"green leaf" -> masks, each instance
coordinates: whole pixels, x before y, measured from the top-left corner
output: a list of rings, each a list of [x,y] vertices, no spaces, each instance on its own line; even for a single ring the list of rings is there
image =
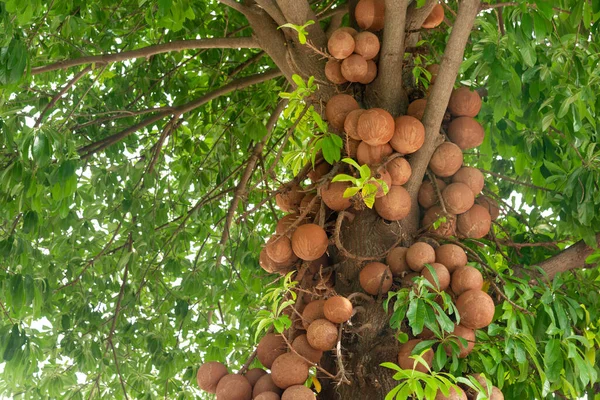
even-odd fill
[[[32,155],[36,163],[43,166],[49,162],[52,152],[52,147],[49,139],[45,134],[40,132],[35,138],[32,145]]]
[[[419,299],[411,302],[408,307],[407,314],[409,325],[412,329],[413,335],[417,335],[421,333],[424,325],[426,312],[425,305],[423,301]]]
[[[350,198],[356,195],[360,190],[360,188],[356,187],[351,187],[344,190],[343,197],[346,198]]]

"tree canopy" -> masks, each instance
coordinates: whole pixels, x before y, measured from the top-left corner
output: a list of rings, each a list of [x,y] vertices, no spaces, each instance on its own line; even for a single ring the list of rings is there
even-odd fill
[[[486,131],[482,146],[464,152],[464,164],[481,170],[486,176],[484,194],[499,203],[500,215],[485,238],[460,240],[471,260],[482,272],[497,308],[491,326],[478,330],[475,351],[466,359],[447,356],[435,339],[427,345],[438,347],[432,369],[456,377],[482,371],[509,399],[598,397],[600,333],[600,155],[598,126],[600,103],[600,2],[579,0],[497,2],[443,1],[444,22],[435,29],[421,29],[421,24],[437,1],[386,0],[386,26],[380,36],[379,78],[371,85],[334,85],[324,77],[327,35],[341,26],[356,26],[354,11],[357,1],[235,0],[94,0],[1,0],[0,11],[0,394],[17,399],[154,398],[176,399],[211,398],[197,390],[196,373],[203,361],[222,361],[233,371],[259,365],[251,356],[261,335],[270,329],[282,332],[290,321],[277,310],[296,275],[284,277],[265,273],[259,266],[259,254],[283,214],[274,201],[283,184],[295,178],[304,182],[313,162],[322,158],[343,169],[347,138],[324,121],[325,104],[334,93],[351,93],[367,108],[384,107],[395,116],[405,114],[408,102],[431,93],[446,97],[444,107],[428,106],[423,121],[429,139],[438,135],[452,87],[467,86],[477,90],[484,102],[477,118]],[[421,282],[422,297],[411,301],[404,324],[389,318],[398,310],[390,306],[380,332],[394,349],[424,325],[418,300],[431,297]],[[340,380],[338,363],[322,364],[336,379],[315,370],[320,398],[334,398],[332,393],[372,385],[374,381],[357,381],[357,371],[349,369],[350,386]],[[409,158],[415,179],[405,185],[414,200],[431,156],[421,152]],[[421,236],[418,205],[415,201],[400,235],[409,245]],[[437,63],[451,71],[453,61],[459,75],[448,73],[431,90],[429,65]],[[382,314],[385,304],[402,303],[399,280],[386,301],[374,297]],[[359,225],[351,229],[366,242],[378,240],[378,232]],[[337,265],[350,259],[332,238],[330,255]],[[386,382],[396,372],[379,366],[364,373]],[[366,206],[356,212],[380,219]],[[342,218],[328,222],[339,234]],[[347,336],[361,335],[359,322]],[[340,353],[328,357],[344,364]],[[453,49],[462,37],[465,49]]]

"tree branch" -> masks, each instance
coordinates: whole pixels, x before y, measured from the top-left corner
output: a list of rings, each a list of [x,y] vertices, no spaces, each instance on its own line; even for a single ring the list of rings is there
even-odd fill
[[[324,32],[321,27],[315,14],[306,0],[275,0],[287,22],[298,25],[303,25],[310,20],[315,21],[315,23],[306,27],[308,33],[308,37],[318,48],[324,48],[327,44],[327,40]],[[297,35],[296,35],[293,41],[298,42]]]
[[[61,69],[66,69],[75,66],[92,63],[102,65],[110,63],[139,58],[146,58],[158,54],[169,52],[198,49],[221,48],[260,48],[257,41],[253,38],[249,37],[239,37],[235,38],[214,38],[191,40],[182,40],[163,44],[148,46],[135,50],[118,53],[82,57],[58,62],[44,66],[32,68],[31,74],[34,75]]]
[[[554,256],[549,258],[537,265],[544,270],[548,275],[548,277],[551,281],[557,273],[564,272],[578,268],[582,268],[586,266],[585,262],[586,258],[592,254],[596,249],[589,246],[582,240],[571,246]],[[600,246],[600,233],[596,235],[597,246]]]
[[[500,179],[504,180],[520,185],[543,191],[550,192],[554,192],[554,190],[535,185],[530,183],[521,181],[492,171],[489,171],[481,169],[481,172],[488,174]]]

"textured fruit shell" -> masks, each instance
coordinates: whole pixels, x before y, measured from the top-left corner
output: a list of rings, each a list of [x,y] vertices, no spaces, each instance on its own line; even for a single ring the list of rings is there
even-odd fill
[[[357,4],[355,10],[355,17],[360,28],[364,30],[368,30],[374,32],[381,30],[384,26],[385,12],[385,4],[384,0],[360,0]]]
[[[451,214],[444,214],[443,210],[440,205],[435,205],[427,210],[423,218],[422,223],[423,227],[428,227],[428,231],[444,237],[450,237],[456,235],[456,229],[457,219],[455,215]],[[446,218],[446,221],[441,223],[436,229],[432,224],[436,221],[443,216]]]
[[[427,102],[425,99],[417,99],[409,104],[407,111],[407,115],[419,119],[417,120],[422,120]]]
[[[474,204],[475,198],[471,189],[464,183],[457,182],[449,185],[442,191],[442,196],[444,200],[447,211],[452,214],[461,214],[469,210]]]
[[[355,46],[355,41],[352,35],[346,31],[340,30],[336,30],[331,36],[328,41],[328,50],[331,55],[338,60],[342,60],[350,56],[354,52]]]
[[[302,313],[302,324],[304,329],[307,329],[310,324],[317,319],[321,319],[325,318],[324,309],[325,300],[320,299],[318,300],[313,300],[307,305]]]
[[[471,266],[466,265],[456,269],[452,275],[452,279],[451,283],[452,291],[458,296],[467,291],[472,290],[481,290],[483,286],[483,277],[481,273],[478,269]]]
[[[485,237],[488,233],[491,227],[491,217],[487,209],[480,205],[476,204],[472,208],[465,213],[458,216],[457,227],[459,233],[468,238],[479,239]]]
[[[356,157],[361,165],[365,164],[372,165],[379,164],[387,157],[393,153],[392,147],[388,143],[378,146],[371,146],[366,143],[361,141],[358,146],[357,151]]]
[[[357,34],[354,39],[356,44],[354,52],[362,56],[366,60],[371,60],[376,57],[379,52],[380,48],[380,41],[376,35],[368,31],[364,31]]]
[[[334,323],[342,323],[346,322],[350,319],[352,315],[353,309],[352,303],[346,298],[341,296],[335,296],[326,300],[324,306],[324,310],[325,318]]]
[[[425,139],[425,129],[422,123],[415,117],[405,115],[396,118],[395,123],[395,130],[391,139],[390,144],[394,150],[402,154],[411,154],[417,151],[423,146]]]
[[[292,386],[285,390],[280,400],[316,400],[316,397],[312,390],[305,386],[301,385]]]
[[[386,164],[386,169],[390,176],[392,180],[392,185],[401,185],[405,184],[409,180],[412,173],[412,169],[409,162],[403,157],[399,157],[392,160]]]
[[[418,201],[420,205],[426,209],[428,209],[435,205],[439,203],[439,199],[434,186],[431,181],[424,181],[421,185],[418,194]],[[445,188],[447,186],[446,183],[439,179],[436,179],[437,185],[441,193]]]
[[[406,255],[406,261],[410,269],[416,272],[421,272],[425,268],[425,264],[431,264],[435,262],[435,251],[432,246],[426,243],[422,242],[417,242],[408,248]]]
[[[402,276],[407,273],[412,271],[406,262],[406,253],[409,249],[405,247],[396,247],[389,252],[386,258],[386,262],[389,267],[391,272],[393,276]]]
[[[307,330],[307,338],[309,343],[313,348],[324,351],[330,350],[334,348],[337,342],[338,332],[336,325],[326,319],[318,319],[311,323]]]
[[[341,62],[337,60],[330,59],[325,66],[325,74],[328,80],[335,84],[340,85],[348,82],[346,78],[342,75],[341,68]]]
[[[389,112],[379,108],[373,108],[366,111],[359,116],[357,126],[357,133],[364,142],[371,146],[378,146],[388,143],[394,134],[395,130],[395,123],[394,119]]]
[[[259,394],[267,392],[272,392],[280,395],[283,391],[278,387],[276,386],[272,379],[271,374],[267,374],[259,379],[254,386],[252,395],[255,399]]]
[[[432,29],[438,26],[443,22],[444,18],[444,7],[440,4],[436,4],[428,16],[422,24],[422,28],[427,29]]]
[[[306,333],[296,337],[292,343],[292,348],[300,355],[314,363],[318,363],[321,359],[323,355],[323,351],[313,348],[308,341]]]
[[[345,191],[351,185],[347,182],[334,182],[320,188],[321,198],[327,207],[334,211],[343,211],[351,206],[351,202],[350,198],[344,198],[343,195]]]
[[[450,273],[446,267],[442,264],[435,262],[430,264],[436,273],[438,280],[440,286],[436,285],[433,275],[428,268],[424,268],[420,274],[431,283],[435,287],[439,290],[444,290],[448,288],[450,284]]]
[[[252,387],[244,375],[230,374],[222,378],[217,386],[217,398],[226,400],[230,399],[241,400],[251,400],[252,396]]]
[[[496,220],[499,216],[500,210],[497,202],[494,200],[486,196],[481,196],[476,199],[476,204],[478,204],[485,208],[489,212],[492,219],[492,220]]]
[[[478,147],[483,143],[485,135],[484,129],[479,122],[470,117],[460,117],[453,120],[448,127],[447,133],[450,140],[464,150]]]
[[[200,389],[205,391],[209,393],[216,393],[218,382],[229,373],[226,366],[219,362],[212,362],[208,362],[201,365],[197,372],[197,382]]]
[[[366,75],[360,80],[358,82],[365,85],[370,83],[374,81],[377,76],[378,71],[377,64],[372,60],[367,60],[367,65],[368,67]]]
[[[455,303],[460,316],[461,325],[471,329],[481,329],[487,327],[493,320],[495,309],[494,303],[491,297],[486,293],[480,290],[470,290],[460,295]]]
[[[271,370],[271,375],[274,383],[281,389],[285,389],[291,386],[303,384],[308,377],[309,371],[309,366],[302,358],[292,353],[287,353],[278,357],[273,363]]]
[[[361,140],[361,139],[357,131],[358,119],[366,110],[362,109],[357,109],[348,113],[345,119],[344,124],[344,132],[351,138],[357,140]]]
[[[393,283],[391,271],[387,265],[379,262],[371,262],[363,267],[359,274],[360,285],[365,292],[372,295],[378,295],[381,286],[381,293],[383,294],[389,291]],[[382,277],[385,276],[385,277],[382,284]]]
[[[376,199],[374,207],[378,214],[383,218],[390,221],[397,221],[403,219],[410,213],[411,205],[411,199],[407,190],[401,186],[393,186],[390,187],[387,195]]]
[[[388,171],[384,168],[380,168],[376,171],[372,171],[372,176],[377,179],[382,180],[387,186],[389,191],[392,186],[392,178]],[[373,183],[378,187],[378,191],[376,195],[376,198],[384,197],[386,195],[383,189],[383,185],[381,185],[377,182]]]
[[[340,131],[343,129],[345,119],[349,112],[356,109],[359,109],[360,107],[356,100],[352,96],[345,94],[339,94],[332,97],[327,103],[325,109],[326,118],[333,127]]]
[[[448,142],[444,142],[435,150],[429,164],[430,168],[434,174],[440,177],[449,177],[455,174],[461,167],[463,163],[463,155],[461,149],[455,144]]]
[[[366,76],[368,72],[368,65],[366,60],[362,56],[357,54],[353,54],[347,58],[342,61],[341,70],[342,76],[350,82],[358,82]]]
[[[444,244],[435,249],[436,257],[436,261],[446,266],[446,267],[451,274],[458,268],[465,266],[467,262],[467,256],[465,251],[460,247],[454,244],[448,243],[450,244]]]
[[[485,185],[485,179],[482,172],[479,169],[471,167],[462,167],[457,172],[452,178],[452,182],[458,182],[466,184],[471,190],[476,197],[483,189]]]
[[[285,353],[287,349],[287,346],[284,339],[280,336],[275,334],[266,334],[259,342],[257,349],[257,357],[263,366],[267,368],[271,368],[272,364],[276,358]]]
[[[454,117],[459,117],[463,116],[468,117],[475,117],[479,112],[481,108],[482,102],[481,98],[476,91],[472,91],[467,87],[461,87],[454,90],[453,91],[449,100],[448,109]]]
[[[428,369],[424,365],[412,358],[410,358],[412,350],[423,340],[417,339],[412,339],[405,343],[400,346],[398,357],[398,364],[402,369],[406,369],[410,370],[414,368],[417,371],[424,373],[429,373]],[[430,349],[424,353],[422,357],[427,364],[431,367],[434,355],[433,350]]]

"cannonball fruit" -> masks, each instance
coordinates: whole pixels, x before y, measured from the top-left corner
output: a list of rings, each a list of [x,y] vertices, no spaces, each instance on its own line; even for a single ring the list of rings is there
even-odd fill
[[[308,174],[309,179],[314,183],[318,182],[321,178],[329,173],[331,169],[331,165],[325,161],[321,161],[316,164],[313,170],[309,171]]]
[[[354,52],[355,46],[355,40],[351,34],[343,30],[335,30],[331,36],[328,41],[328,50],[331,55],[338,60],[342,60],[350,56]]]
[[[411,208],[411,199],[407,190],[402,186],[391,186],[387,195],[376,199],[375,202],[374,207],[378,214],[383,218],[390,221],[398,221],[408,216]]]
[[[483,376],[479,374],[473,374],[472,376],[479,382],[486,392],[485,394],[488,396],[489,400],[504,400],[504,396],[500,389],[495,386],[492,386],[490,391],[490,388],[487,382]]]
[[[430,161],[429,166],[434,174],[440,177],[449,177],[453,175],[461,168],[463,161],[463,155],[461,149],[455,144],[449,142],[445,142],[436,148]]]
[[[358,121],[359,117],[367,110],[360,109],[356,109],[348,113],[344,122],[344,132],[351,138],[357,140],[362,140],[357,131]]]
[[[457,225],[458,232],[462,235],[468,238],[480,239],[487,235],[491,227],[491,216],[487,209],[480,205],[475,204],[466,212],[458,216]]]
[[[287,273],[289,269],[293,264],[293,259],[291,263],[277,263],[269,258],[266,251],[266,248],[263,248],[260,253],[259,260],[259,264],[263,270],[269,273]]]
[[[421,185],[418,194],[418,201],[421,206],[427,209],[439,203],[438,195],[432,182],[430,181],[424,181]],[[447,187],[446,183],[439,179],[435,179],[440,193]]]
[[[308,303],[302,313],[303,326],[306,330],[310,324],[315,320],[325,318],[324,309],[325,300],[319,299],[320,300],[315,300]]]
[[[406,115],[395,118],[395,130],[392,137],[391,136],[390,144],[394,150],[402,154],[412,154],[421,148],[424,143],[425,137],[425,129],[422,123],[415,117]]]
[[[283,188],[283,190],[276,195],[276,204],[282,211],[287,212],[293,212],[297,211],[302,200],[304,196],[304,194],[301,187],[297,185],[288,185]]]
[[[354,52],[360,55],[366,60],[370,60],[374,58],[379,52],[380,48],[380,43],[378,37],[374,34],[368,31],[364,31],[357,34],[354,39],[356,44]]]
[[[432,263],[431,266],[436,273],[439,284],[440,285],[436,284],[433,275],[430,270],[426,267],[422,270],[421,275],[440,291],[448,288],[450,284],[450,274],[447,268],[443,265],[439,263]]]
[[[260,368],[252,368],[246,372],[245,376],[248,380],[250,384],[254,387],[257,381],[263,376],[267,374],[267,373],[264,369]]]
[[[469,210],[474,204],[475,199],[472,190],[465,183],[452,183],[445,188],[442,192],[442,195],[447,211],[452,214],[461,214]]]
[[[466,266],[467,260],[467,256],[465,252],[462,248],[457,245],[453,244],[444,244],[435,249],[436,257],[436,262],[440,263],[446,266],[446,267],[451,274],[457,269]]]
[[[266,253],[269,258],[277,263],[283,263],[287,262],[294,257],[291,245],[290,239],[286,236],[281,236],[275,235],[270,238],[265,247],[266,249]]]
[[[344,78],[351,82],[358,82],[365,77],[368,71],[368,65],[366,60],[360,55],[356,54],[352,54],[352,55],[342,61],[341,68],[341,72]]]
[[[352,96],[345,94],[339,94],[334,96],[327,102],[325,110],[325,115],[331,126],[340,131],[343,129],[345,119],[350,111],[360,108],[358,103]]]
[[[364,77],[360,80],[358,82],[365,85],[370,83],[374,81],[377,75],[378,71],[377,64],[372,60],[367,60],[367,72]]]
[[[439,205],[435,205],[427,210],[422,221],[422,226],[427,227],[428,231],[444,237],[456,236],[456,216],[448,213],[444,213],[443,209]],[[439,220],[439,225],[437,228],[433,225]]]
[[[279,395],[277,393],[271,392],[264,392],[258,395],[259,396],[254,397],[254,400],[279,400],[281,399]]]
[[[350,319],[352,315],[353,309],[352,303],[345,297],[340,296],[336,296],[330,298],[325,301],[324,308],[324,314],[326,319],[334,323],[342,323],[346,322]]]
[[[252,393],[253,398],[257,400],[257,396],[263,393],[274,393],[279,396],[283,392],[273,381],[271,374],[266,374],[259,379],[254,386]]]
[[[392,181],[392,185],[404,185],[410,178],[412,171],[410,164],[404,157],[399,157],[394,159],[387,163],[385,168],[390,175]]]
[[[373,295],[377,295],[380,293],[384,294],[389,291],[393,283],[391,271],[390,271],[389,267],[382,263],[378,262],[372,262],[367,264],[366,264],[360,272],[359,277],[360,285],[366,293]]]
[[[398,365],[403,369],[415,369],[415,370],[423,373],[427,373],[428,371],[427,367],[421,363],[410,357],[413,349],[422,341],[418,339],[413,339],[401,345],[399,350],[398,359]],[[422,356],[423,360],[431,367],[434,355],[433,350],[429,348]]]
[[[291,239],[293,252],[301,259],[307,261],[312,261],[321,257],[327,251],[328,243],[328,238],[326,232],[319,226],[315,224],[306,224],[298,227],[294,232]]]
[[[424,99],[417,99],[409,104],[407,111],[407,115],[419,119],[417,120],[422,120],[425,110],[427,101]]]
[[[486,293],[480,290],[470,290],[461,294],[456,301],[456,306],[460,316],[460,322],[464,327],[472,329],[481,329],[486,327],[492,322],[495,310],[495,306],[491,297]]]
[[[474,148],[480,146],[483,142],[485,134],[482,125],[474,119],[469,117],[460,117],[453,120],[448,127],[447,133],[450,140],[464,150]]]
[[[322,267],[327,267],[329,264],[329,259],[326,253],[324,255],[317,259],[308,263],[309,272],[312,274],[317,274],[315,273],[319,272]]]
[[[273,363],[271,370],[271,375],[274,383],[281,389],[285,389],[291,386],[303,384],[308,377],[309,371],[309,365],[300,357],[292,353],[286,353],[279,356]]]
[[[477,168],[469,167],[461,167],[452,178],[452,182],[457,183],[462,183],[468,186],[476,197],[483,189],[485,183],[483,174]]]
[[[325,64],[325,74],[328,80],[335,84],[340,85],[345,83],[349,81],[343,76],[341,69],[341,62],[337,60],[331,59]]]
[[[341,31],[346,32],[352,35],[352,37],[355,37],[358,33],[359,32],[355,29],[351,27],[341,27],[336,30],[337,31]]]
[[[402,276],[407,273],[412,271],[409,267],[406,261],[406,254],[409,248],[403,247],[396,247],[387,254],[386,261],[388,265],[393,276]]]
[[[380,108],[372,108],[374,109],[367,110],[359,116],[358,120],[357,129],[358,134],[364,142],[371,146],[376,146],[383,145],[390,141],[390,140],[394,134],[395,126],[394,120],[390,113]]]
[[[459,87],[461,88],[454,89],[449,100],[448,109],[454,117],[475,117],[479,112],[481,108],[482,102],[481,98],[476,91],[472,91],[466,87]]]
[[[489,213],[493,221],[497,219],[499,216],[500,209],[499,208],[498,203],[494,200],[486,196],[480,196],[475,200],[476,204],[477,204],[485,208]]]
[[[468,356],[472,351],[474,347],[476,338],[475,331],[472,329],[467,328],[461,325],[456,325],[453,330],[452,335],[456,337],[451,339],[459,346],[460,352],[458,355],[459,358],[464,358]],[[445,348],[446,353],[450,356],[452,353],[452,346],[448,344]],[[465,339],[467,342],[467,347],[463,346],[459,338]]]
[[[422,28],[427,29],[432,29],[440,25],[444,19],[444,7],[440,4],[436,4],[428,16],[422,24]]]
[[[453,293],[458,296],[467,291],[472,290],[481,290],[483,286],[483,277],[481,273],[477,268],[470,266],[465,265],[456,269],[452,275],[452,280],[451,284]]]
[[[252,396],[252,387],[245,376],[235,374],[230,374],[223,377],[219,382],[217,386],[216,395],[219,400],[251,400]]]
[[[435,400],[468,400],[468,399],[465,393],[461,388],[457,387],[452,387],[449,392],[448,396],[443,395],[442,390],[438,390]]]
[[[364,30],[368,30],[374,32],[381,30],[384,26],[385,10],[385,0],[360,0],[355,7],[355,18],[360,28]]]
[[[422,242],[417,242],[408,248],[406,255],[406,261],[408,265],[413,271],[420,272],[425,268],[425,264],[431,264],[435,263],[435,252],[434,248],[430,245],[426,243]]]
[[[296,337],[292,343],[292,348],[300,355],[313,363],[318,363],[321,359],[324,351],[313,348],[308,341],[306,333]]]
[[[222,378],[228,374],[227,367],[219,362],[208,362],[199,367],[197,374],[197,382],[200,389],[210,393],[216,393],[218,383]]]
[[[299,216],[300,215],[293,213],[284,216],[277,222],[276,229],[276,235],[283,235],[290,236],[294,232],[291,228],[294,223],[298,220]],[[297,225],[301,225],[300,221]]]
[[[307,338],[309,345],[315,349],[325,351],[333,349],[337,342],[338,331],[336,325],[326,319],[319,319],[312,322],[307,329]]]
[[[285,390],[280,400],[316,400],[316,397],[312,390],[302,385],[297,385],[289,387]]]
[[[320,188],[321,198],[327,207],[334,211],[343,211],[351,206],[351,202],[350,198],[345,198],[344,195],[345,190],[350,186],[350,182],[334,182]]]
[[[392,147],[387,143],[382,145],[376,146],[371,146],[366,143],[361,141],[358,146],[356,156],[360,164],[363,165],[365,164],[370,165],[380,164],[384,159],[393,153]]]
[[[285,353],[287,349],[286,341],[279,335],[274,334],[270,333],[265,335],[260,341],[257,347],[257,357],[261,364],[267,368],[271,368],[272,364],[276,358]]]

